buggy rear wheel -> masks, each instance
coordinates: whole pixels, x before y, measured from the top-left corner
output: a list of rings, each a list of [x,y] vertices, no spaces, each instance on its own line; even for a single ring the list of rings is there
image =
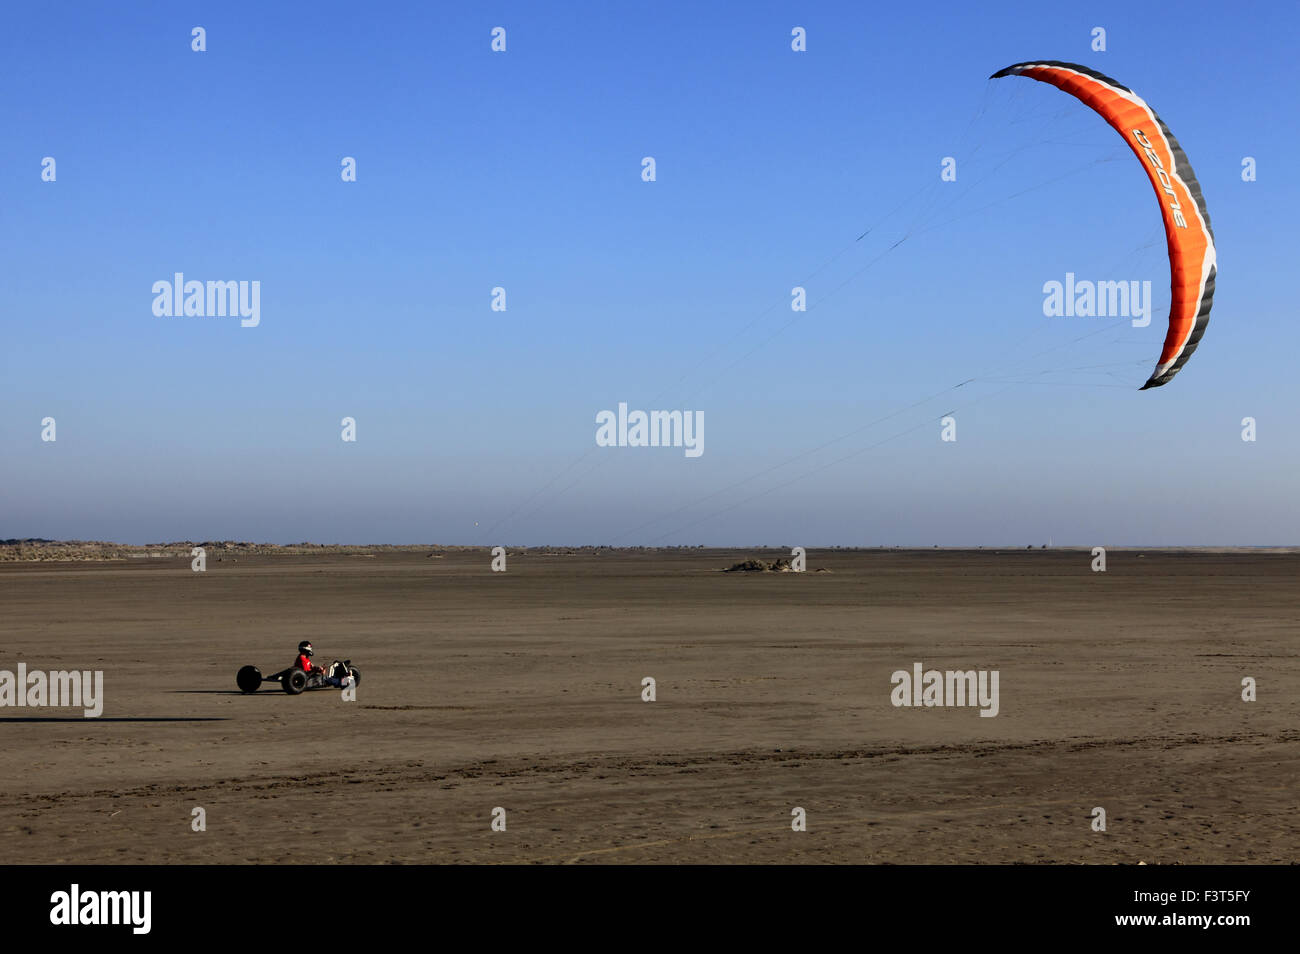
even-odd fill
[[[306,687],[307,683],[307,674],[302,669],[293,669],[282,678],[281,683],[281,687],[286,693],[294,695],[302,693]]]

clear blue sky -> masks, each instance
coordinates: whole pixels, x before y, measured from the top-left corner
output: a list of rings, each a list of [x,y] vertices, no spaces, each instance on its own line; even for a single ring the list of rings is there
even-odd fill
[[[1300,543],[1296,233],[1296,4],[980,4],[945,13],[942,4],[571,4],[11,4],[2,16],[0,272],[0,537],[351,542],[894,545]],[[1182,141],[1203,186],[1218,240],[1219,290],[1202,347],[1169,387],[1139,393],[1160,349],[1170,292],[1157,203],[1135,158],[1098,116],[1058,90],[1023,79],[986,80],[998,68],[1033,57],[1076,61],[1113,76],[1145,97]],[[1043,317],[1041,285],[1069,271],[1082,278],[1151,280],[1157,309],[1149,329],[1099,319]],[[623,402],[634,408],[703,411],[706,450],[595,447],[595,414]],[[261,281],[261,321],[154,317],[152,285],[180,270],[190,279]],[[938,417],[955,410],[958,441],[941,443]],[[810,311],[790,312],[790,288],[807,286]],[[942,157],[958,159],[956,183],[938,181]],[[807,28],[808,52],[790,51],[792,27]],[[357,158],[358,182],[340,181],[342,157]],[[207,52],[190,51],[191,27],[207,29]],[[641,181],[641,157],[656,157],[658,181]],[[506,287],[508,311],[490,310],[492,287]],[[1258,181],[1242,182],[1242,157],[1257,158]],[[507,52],[489,50],[494,26],[507,29]],[[342,417],[357,419],[357,442],[340,440]],[[1239,439],[1245,416],[1258,419],[1258,441]],[[56,158],[57,182],[40,181],[43,157]],[[1089,49],[1094,26],[1107,29],[1107,51]],[[57,419],[57,442],[40,441],[45,416]]]

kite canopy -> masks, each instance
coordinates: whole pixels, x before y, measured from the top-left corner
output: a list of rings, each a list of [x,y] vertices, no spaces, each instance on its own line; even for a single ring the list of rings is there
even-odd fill
[[[1216,253],[1210,220],[1199,184],[1182,148],[1163,121],[1139,96],[1110,78],[1078,64],[1045,60],[1014,64],[993,74],[991,78],[1019,75],[1050,84],[1074,96],[1098,113],[1122,136],[1142,164],[1156,192],[1166,232],[1171,274],[1171,303],[1168,330],[1157,366],[1142,390],[1167,384],[1193,354],[1206,328],[1215,288]]]

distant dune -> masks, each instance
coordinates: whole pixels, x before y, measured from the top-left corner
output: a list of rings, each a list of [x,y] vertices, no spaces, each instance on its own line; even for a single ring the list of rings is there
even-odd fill
[[[0,539],[0,562],[95,562],[149,559],[190,559],[193,548],[202,546],[209,558],[219,561],[247,556],[362,555],[421,553],[433,559],[444,553],[486,550],[492,545],[403,544],[320,544],[308,542],[282,544],[241,541],[173,541],[140,545],[78,540],[59,541],[38,538]],[[514,546],[504,544],[510,553],[545,555],[584,555],[603,552],[670,554],[674,552],[737,551],[788,556],[793,546],[709,546],[613,547],[596,545],[580,546]],[[915,553],[1001,553],[1037,551],[1090,551],[1093,545],[1056,545],[1052,546],[1007,544],[999,546],[964,547],[920,546],[806,547],[821,552],[856,552],[889,551]],[[1189,553],[1298,554],[1300,546],[1230,546],[1158,547],[1102,544],[1108,551],[1121,552],[1145,551],[1167,553]]]

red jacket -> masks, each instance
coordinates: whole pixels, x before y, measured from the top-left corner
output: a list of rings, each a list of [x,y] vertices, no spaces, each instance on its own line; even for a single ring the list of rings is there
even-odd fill
[[[300,654],[295,661],[294,666],[301,669],[310,674],[318,668],[314,666],[306,655]]]

